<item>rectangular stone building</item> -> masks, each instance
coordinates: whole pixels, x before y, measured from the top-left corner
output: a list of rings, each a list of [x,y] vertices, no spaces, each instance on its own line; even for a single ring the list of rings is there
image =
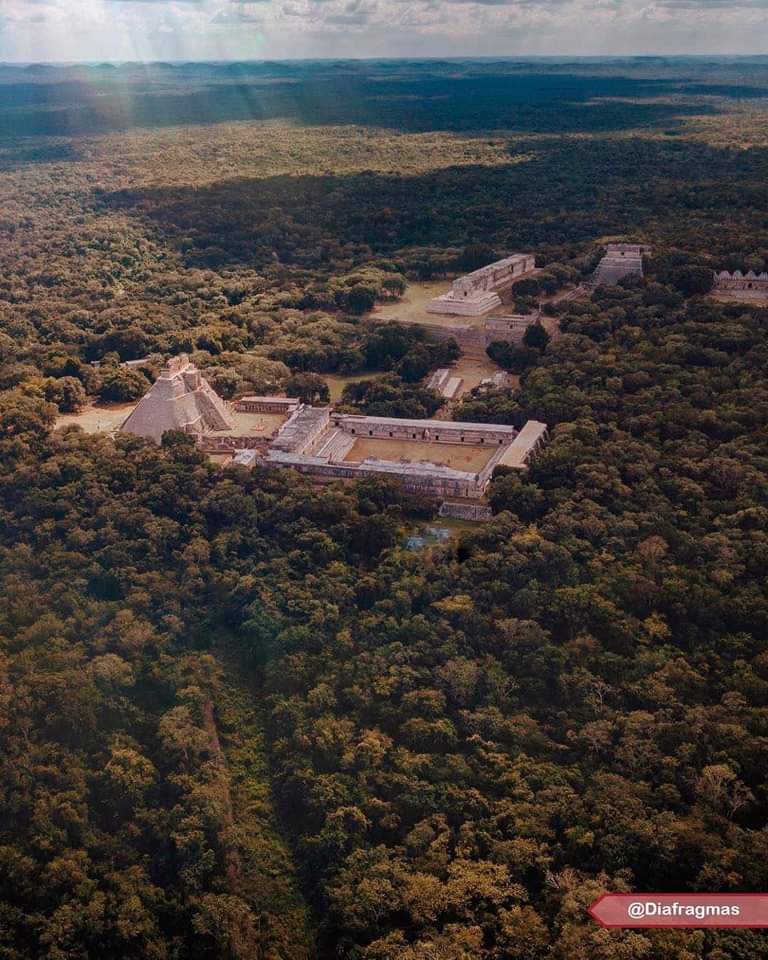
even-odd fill
[[[516,281],[535,269],[535,257],[531,254],[515,254],[479,269],[457,279],[453,282],[451,291],[428,302],[426,312],[472,317],[481,316],[501,304],[500,292],[508,288]]]

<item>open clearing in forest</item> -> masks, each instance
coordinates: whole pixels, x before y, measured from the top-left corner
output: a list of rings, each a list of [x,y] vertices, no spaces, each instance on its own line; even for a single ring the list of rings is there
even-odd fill
[[[389,303],[377,305],[371,313],[371,318],[375,320],[399,320],[410,323],[431,321],[454,320],[460,323],[466,323],[466,318],[454,317],[440,317],[426,312],[427,303],[435,297],[447,293],[451,288],[452,281],[448,280],[437,281],[409,282],[403,296],[398,300]]]
[[[344,459],[349,462],[359,462],[370,457],[390,461],[407,460],[413,462],[425,461],[448,466],[454,469],[469,472],[479,472],[489,460],[496,448],[494,445],[464,444],[454,444],[429,441],[388,439],[358,438]]]
[[[464,395],[476,387],[484,380],[490,378],[501,371],[500,367],[487,357],[472,357],[464,355],[452,366],[452,376],[459,377],[464,381],[456,397]],[[508,386],[516,389],[519,385],[519,377],[508,373]]]
[[[381,371],[351,373],[346,375],[328,374],[323,375],[329,389],[331,402],[340,402],[344,388],[348,383],[368,381],[375,379],[383,375]]]
[[[234,422],[234,427],[218,431],[211,431],[209,435],[214,437],[219,436],[249,436],[270,437],[274,435],[288,418],[284,413],[268,413],[232,411],[232,415]]]
[[[79,412],[60,415],[56,420],[55,427],[59,428],[72,425],[78,425],[85,433],[107,433],[117,430],[127,418],[135,407],[136,403],[108,404],[88,403]]]

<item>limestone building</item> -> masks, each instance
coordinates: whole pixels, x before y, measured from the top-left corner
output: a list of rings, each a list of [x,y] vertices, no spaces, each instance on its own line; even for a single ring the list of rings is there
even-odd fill
[[[159,443],[164,432],[171,430],[179,430],[198,435],[235,428],[231,412],[224,401],[219,397],[186,355],[182,354],[168,361],[161,374],[119,429],[123,432],[151,438]]]
[[[427,388],[433,390],[445,399],[450,400],[454,399],[458,394],[463,384],[463,378],[455,376],[453,369],[447,367],[437,369],[431,376],[426,384]]]
[[[651,254],[651,247],[643,244],[612,243],[606,246],[606,253],[599,263],[594,275],[593,281],[596,285],[607,284],[615,284],[623,278],[633,276],[640,277],[644,276],[643,263],[643,256]]]
[[[449,292],[433,299],[427,305],[426,310],[430,313],[475,317],[481,316],[501,304],[500,292],[512,285],[515,281],[532,272],[535,268],[535,257],[530,254],[513,254],[513,255],[472,272],[455,280]]]
[[[725,271],[715,272],[715,289],[719,291],[730,292],[751,293],[756,296],[768,296],[768,273],[764,272],[758,274],[751,270],[744,274],[739,269],[732,273]]]

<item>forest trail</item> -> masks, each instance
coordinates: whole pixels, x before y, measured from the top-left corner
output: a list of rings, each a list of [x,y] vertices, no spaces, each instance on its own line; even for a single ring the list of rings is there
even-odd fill
[[[277,956],[286,960],[310,960],[314,954],[310,911],[299,889],[296,866],[288,846],[280,832],[271,796],[271,786],[262,721],[255,703],[255,695],[241,666],[225,655],[219,654],[216,658],[222,672],[216,697],[203,704],[203,721],[212,754],[221,766],[223,814],[225,825],[227,855],[226,874],[231,893],[243,897],[264,919],[260,957]]]

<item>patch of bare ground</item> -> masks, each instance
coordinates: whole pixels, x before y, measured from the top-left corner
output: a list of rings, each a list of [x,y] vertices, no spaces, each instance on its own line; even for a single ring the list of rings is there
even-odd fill
[[[89,403],[76,413],[61,414],[56,420],[55,429],[77,424],[85,433],[109,433],[117,430],[127,418],[135,407],[136,403],[109,404]]]
[[[378,321],[394,320],[411,323],[427,322],[440,323],[445,319],[447,325],[451,325],[450,321],[457,321],[452,325],[458,325],[467,322],[466,318],[448,317],[427,313],[426,306],[430,300],[449,291],[451,287],[451,280],[439,281],[416,281],[408,283],[405,293],[399,300],[376,306],[370,314],[371,318]]]
[[[472,444],[451,444],[432,441],[358,438],[344,459],[349,462],[359,462],[367,458],[375,458],[392,461],[406,460],[413,462],[425,461],[444,465],[454,469],[469,472],[478,472],[485,466],[495,450],[493,445],[484,446]]]
[[[492,377],[501,371],[500,367],[487,357],[472,357],[464,355],[452,367],[453,375],[461,378],[463,382],[457,397],[461,397],[476,387],[484,380]],[[508,373],[508,387],[516,389],[519,385],[519,377]]]

